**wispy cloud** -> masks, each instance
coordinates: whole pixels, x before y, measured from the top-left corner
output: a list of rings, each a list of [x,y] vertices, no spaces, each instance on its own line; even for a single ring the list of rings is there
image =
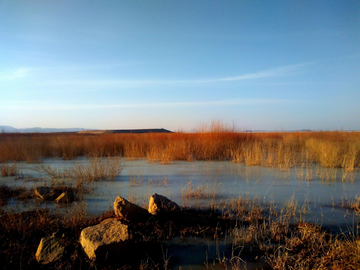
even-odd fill
[[[252,80],[266,78],[272,78],[286,76],[290,76],[298,73],[307,72],[303,68],[310,65],[314,63],[303,63],[301,64],[289,65],[257,72],[244,74],[242,75],[230,77],[210,78],[186,80],[187,79],[179,80],[169,80],[165,79],[153,80],[131,80],[105,79],[107,80],[99,79],[86,79],[64,80],[50,80],[42,83],[42,85],[73,86],[79,87],[94,88],[110,87],[117,88],[140,87],[152,86],[161,85],[186,85],[203,84],[225,82],[248,80]]]
[[[304,64],[289,65],[277,68],[270,69],[263,71],[252,73],[242,75],[233,77],[222,78],[216,79],[219,81],[228,81],[247,80],[251,79],[268,78],[286,76],[296,74],[304,71],[300,71],[300,68],[313,64],[311,63],[302,63]]]
[[[278,103],[293,102],[293,101],[277,99],[230,99],[232,100],[225,99],[227,100],[210,101],[188,102],[175,102],[153,103],[144,103],[124,104],[94,105],[94,108],[152,108],[173,107],[202,107],[223,106],[250,105],[270,103]]]
[[[35,111],[44,110],[73,110],[96,109],[128,109],[135,108],[133,109],[149,108],[149,109],[153,108],[157,109],[166,108],[198,107],[215,107],[226,106],[249,105],[273,104],[288,103],[297,103],[303,101],[280,99],[226,99],[224,100],[213,101],[177,102],[147,103],[117,104],[101,104],[103,105],[95,104],[49,104],[22,102],[15,102],[12,104],[7,103],[2,105],[1,107],[6,109],[27,110],[37,110]]]

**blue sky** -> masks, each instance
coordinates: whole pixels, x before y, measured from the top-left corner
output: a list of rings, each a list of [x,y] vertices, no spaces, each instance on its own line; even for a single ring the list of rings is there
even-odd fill
[[[213,1],[209,0],[185,1],[35,1],[0,1],[0,125],[9,125],[19,128],[40,126],[53,128],[78,127],[101,129],[128,128],[166,128],[172,130],[191,130],[200,124],[216,120],[235,125],[238,129],[286,130],[303,129],[326,130],[360,130],[360,1]]]

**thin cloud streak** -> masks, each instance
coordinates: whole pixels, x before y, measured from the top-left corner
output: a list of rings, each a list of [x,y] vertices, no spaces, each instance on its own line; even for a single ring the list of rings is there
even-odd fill
[[[299,72],[299,68],[312,64],[310,63],[302,63],[304,64],[290,65],[286,66],[267,70],[254,73],[247,74],[239,76],[217,79],[220,81],[232,81],[241,80],[256,79],[261,78],[278,77],[291,75],[296,74]]]
[[[122,104],[106,104],[102,105],[92,104],[53,104],[49,105],[41,104],[35,104],[27,105],[21,102],[13,105],[5,104],[1,106],[3,109],[28,110],[36,111],[41,110],[72,110],[95,109],[128,109],[135,108],[139,109],[144,108],[166,108],[199,107],[210,107],[227,106],[248,105],[252,105],[284,103],[298,103],[303,101],[292,100],[274,99],[233,99],[229,100],[212,101],[196,102],[175,102],[153,103],[144,103]]]
[[[314,63],[305,63],[301,64],[291,65],[281,67],[258,72],[246,74],[238,76],[208,79],[182,80],[115,80],[88,80],[84,79],[78,80],[51,80],[40,84],[45,86],[50,85],[70,86],[94,88],[109,87],[123,88],[130,87],[141,87],[159,85],[193,84],[205,84],[210,83],[225,82],[247,80],[251,80],[265,78],[272,78],[277,77],[288,76],[304,72],[304,70],[300,68],[310,65]]]

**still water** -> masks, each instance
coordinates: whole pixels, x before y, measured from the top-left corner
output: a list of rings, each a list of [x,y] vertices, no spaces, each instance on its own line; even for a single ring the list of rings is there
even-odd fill
[[[256,198],[263,202],[273,202],[281,207],[293,196],[299,207],[306,203],[310,209],[307,219],[324,227],[345,228],[353,225],[354,217],[351,210],[343,206],[360,194],[360,170],[345,175],[341,169],[331,169],[314,166],[307,168],[294,167],[284,171],[278,169],[257,166],[251,167],[227,161],[216,161],[212,162],[204,161],[188,162],[176,161],[171,164],[164,165],[143,160],[133,160],[121,159],[122,173],[112,181],[103,181],[90,184],[93,191],[85,197],[82,207],[86,207],[88,213],[98,214],[109,209],[118,195],[145,207],[152,193],[161,194],[183,206],[209,206],[212,202],[220,205],[240,197]],[[50,186],[58,181],[65,181],[52,179],[37,169],[40,165],[35,163],[17,163],[18,169],[23,178],[17,180],[13,177],[1,177],[0,182],[12,186],[23,186],[29,188],[44,185]],[[48,159],[43,161],[43,165],[59,169],[70,168],[78,164],[87,164],[90,160],[82,158],[70,161]],[[182,196],[182,192],[188,191],[191,184],[195,190],[202,187],[202,193],[210,197],[203,199],[190,199]],[[31,208],[29,204],[23,205],[13,201],[8,203],[4,210],[10,208],[14,211],[22,211],[24,207]],[[47,207],[51,205],[36,205],[36,207]]]
[[[251,167],[227,161],[202,161],[190,162],[176,161],[170,164],[151,163],[146,160],[133,160],[121,159],[122,173],[112,181],[104,181],[91,183],[92,192],[84,196],[84,200],[74,203],[70,206],[58,206],[54,203],[44,204],[24,203],[11,200],[3,209],[9,211],[19,211],[42,208],[58,209],[59,213],[63,211],[69,213],[71,207],[79,207],[86,208],[87,213],[95,215],[108,210],[113,207],[113,202],[118,195],[145,207],[153,193],[162,194],[182,206],[208,206],[214,203],[221,206],[233,199],[242,198],[257,199],[262,203],[274,202],[280,208],[293,197],[299,208],[306,204],[308,211],[304,218],[308,221],[322,226],[336,233],[350,230],[354,230],[357,220],[353,212],[346,205],[360,195],[360,170],[346,174],[340,169],[330,169],[313,166],[306,168],[296,167],[283,171],[276,168],[270,168],[257,166]],[[204,266],[204,247],[209,249],[206,254],[212,261],[211,254],[215,254],[215,244],[208,239],[188,239],[184,243],[175,238],[167,244],[166,249],[177,254],[179,262],[189,264],[192,269],[200,269],[194,266],[200,263]],[[29,188],[45,185],[50,186],[58,181],[70,181],[68,180],[54,180],[38,170],[39,164],[17,163],[22,178],[17,180],[13,177],[0,177],[0,183],[12,186],[22,186]],[[77,164],[87,164],[90,160],[82,158],[70,161],[48,159],[43,161],[43,165],[61,169],[73,167]],[[191,185],[195,190],[201,188],[203,193],[209,198],[195,199],[184,198],[181,193],[188,190]],[[179,252],[189,250],[193,255],[200,251],[202,255],[199,262],[186,261],[186,258],[194,260],[198,256],[189,256],[187,252]]]

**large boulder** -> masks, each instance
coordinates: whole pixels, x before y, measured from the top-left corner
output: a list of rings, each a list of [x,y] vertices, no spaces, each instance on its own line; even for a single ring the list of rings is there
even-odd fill
[[[135,204],[134,204],[119,196],[115,199],[114,203],[114,207],[115,215],[127,221],[138,222],[142,221],[146,221],[150,216],[147,210]]]
[[[179,205],[174,202],[170,200],[166,197],[155,193],[155,194],[152,195],[150,199],[149,204],[148,212],[153,215],[156,215],[160,213],[172,211],[176,211],[180,210],[180,209]]]
[[[59,242],[55,236],[53,236],[46,238],[42,238],[38,247],[37,251],[35,255],[37,261],[42,264],[48,264],[59,259],[63,256],[65,249]]]
[[[89,258],[89,259],[103,262],[107,260],[111,260],[118,259],[118,255],[122,248],[127,245],[130,239],[128,228],[128,226],[121,223],[121,221],[117,219],[107,219],[100,223],[100,224],[83,229],[80,236],[80,243],[84,251]]]

